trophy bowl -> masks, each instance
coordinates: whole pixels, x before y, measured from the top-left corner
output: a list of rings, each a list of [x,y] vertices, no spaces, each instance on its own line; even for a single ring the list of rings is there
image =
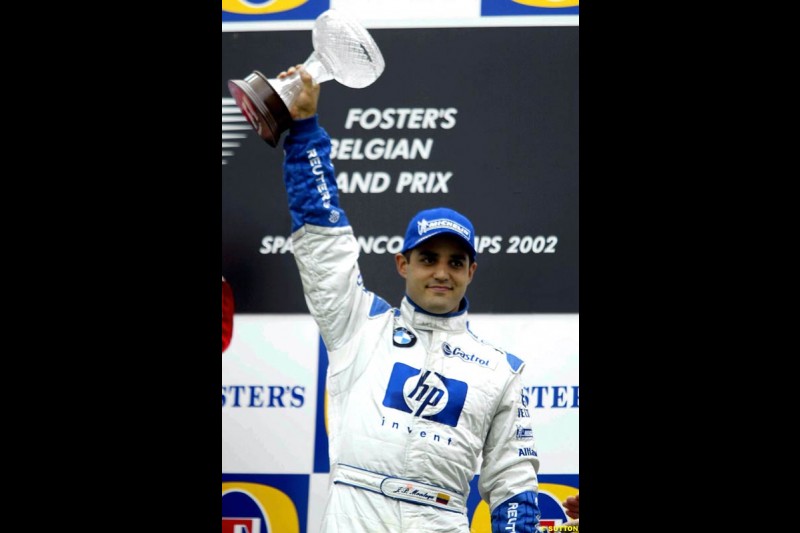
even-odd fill
[[[316,18],[312,31],[313,51],[303,64],[315,83],[320,83],[333,79],[348,87],[363,88],[375,82],[385,69],[384,59],[375,41],[364,27],[355,19],[341,11],[329,9]],[[267,77],[257,70],[243,79],[228,80],[228,89],[245,117],[261,138],[271,146],[275,147],[284,131],[290,128],[292,121],[290,110],[294,101],[304,88],[298,72],[281,79]]]

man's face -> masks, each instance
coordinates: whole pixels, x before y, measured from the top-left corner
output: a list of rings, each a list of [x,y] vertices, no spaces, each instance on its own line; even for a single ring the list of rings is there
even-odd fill
[[[478,264],[469,261],[469,250],[458,237],[448,234],[433,237],[412,249],[408,261],[403,254],[396,254],[396,265],[401,276],[406,279],[406,293],[412,301],[428,312],[434,314],[446,314],[457,310],[476,269]]]

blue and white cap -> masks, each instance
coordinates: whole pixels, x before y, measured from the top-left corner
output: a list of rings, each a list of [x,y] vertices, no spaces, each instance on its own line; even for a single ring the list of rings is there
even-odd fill
[[[424,241],[434,236],[447,233],[455,235],[461,238],[469,248],[473,260],[476,255],[476,239],[473,225],[465,216],[449,208],[439,207],[421,211],[412,218],[406,231],[403,247],[401,252],[405,252],[414,248]]]

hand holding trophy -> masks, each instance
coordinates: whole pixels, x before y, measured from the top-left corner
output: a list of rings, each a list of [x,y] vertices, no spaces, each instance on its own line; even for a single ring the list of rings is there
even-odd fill
[[[314,50],[303,65],[316,84],[332,79],[350,88],[362,88],[374,83],[383,72],[385,65],[383,57],[377,45],[366,29],[351,17],[337,10],[329,9],[321,14],[316,20],[312,32],[312,42]],[[281,79],[275,78],[268,79],[257,70],[242,80],[228,80],[228,88],[238,106],[251,125],[270,146],[276,147],[282,133],[291,126],[292,120],[289,110],[304,86],[297,72]]]

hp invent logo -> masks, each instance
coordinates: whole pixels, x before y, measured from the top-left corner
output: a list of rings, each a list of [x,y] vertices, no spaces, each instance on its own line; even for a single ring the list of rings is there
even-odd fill
[[[453,427],[457,426],[459,418],[464,406],[468,389],[468,385],[464,382],[450,378],[429,370],[422,370],[397,362],[393,367],[389,382],[383,401],[383,406],[402,411],[426,419]]]
[[[240,111],[233,98],[228,98],[222,97],[222,165],[227,165],[228,159],[234,155],[234,149],[241,146],[240,139],[244,139],[252,128]]]

